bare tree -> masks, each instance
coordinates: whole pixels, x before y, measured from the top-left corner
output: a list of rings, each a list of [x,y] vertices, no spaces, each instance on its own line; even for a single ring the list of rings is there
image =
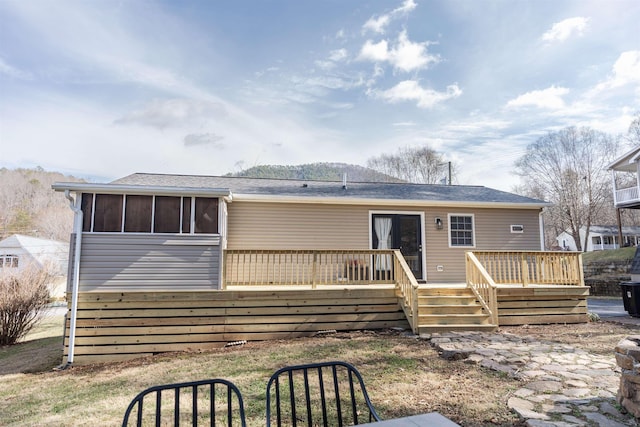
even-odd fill
[[[396,154],[383,154],[377,157],[373,157],[367,160],[367,167],[387,175],[410,182],[417,183],[435,184],[443,182],[448,182],[454,174],[453,169],[453,165],[449,162],[445,161],[443,155],[439,153],[427,146],[420,147],[408,147],[400,148]]]
[[[626,138],[629,143],[633,146],[636,146],[640,144],[640,114],[639,112],[631,123],[628,130]]]
[[[582,251],[586,246],[589,228],[598,221],[610,201],[611,185],[607,167],[616,157],[619,147],[618,139],[589,128],[568,127],[557,132],[552,132],[542,137],[527,147],[527,152],[516,163],[516,170],[523,180],[527,192],[535,191],[535,196],[551,202],[555,205],[545,212],[545,222],[557,233],[567,230],[574,238],[578,250]],[[582,227],[586,228],[585,241],[581,241],[579,232]]]
[[[73,221],[73,213],[68,207],[68,202],[62,195],[53,191],[50,186],[57,181],[78,181],[76,178],[53,172],[46,172],[40,168],[32,169],[19,169],[11,170],[3,168],[0,171],[0,239],[12,234],[23,234],[64,241],[68,240],[70,235]]]
[[[0,271],[0,346],[15,344],[18,340],[26,335],[38,322],[44,309],[49,302],[50,297],[47,285],[52,276],[47,269],[42,269],[31,265],[16,272]]]

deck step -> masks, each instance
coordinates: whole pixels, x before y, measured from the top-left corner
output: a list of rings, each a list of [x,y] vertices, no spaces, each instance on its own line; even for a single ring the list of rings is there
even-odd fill
[[[491,324],[491,318],[484,310],[471,289],[464,287],[420,287],[418,294],[418,329],[420,333],[429,333],[453,331],[494,331],[498,326]]]
[[[474,302],[473,304],[449,304],[445,305],[441,304],[419,304],[419,313],[423,315],[443,315],[450,314],[473,315],[480,315],[483,313],[482,306],[479,304]]]
[[[418,301],[419,305],[473,305],[478,303],[474,295],[470,295],[441,295],[437,296],[419,296]]]
[[[475,325],[488,324],[491,316],[484,314],[424,314],[421,313],[418,317],[418,321],[419,327],[430,325]]]
[[[497,325],[487,324],[481,325],[431,325],[419,326],[417,334],[421,336],[427,334],[449,332],[458,332],[477,331],[492,332],[497,329]]]
[[[418,291],[418,297],[429,296],[473,296],[473,292],[471,289],[464,287],[460,287],[444,288],[440,287],[436,288],[420,287]]]

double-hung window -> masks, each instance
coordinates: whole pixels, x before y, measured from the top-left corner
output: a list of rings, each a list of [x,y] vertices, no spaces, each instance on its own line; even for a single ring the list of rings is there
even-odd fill
[[[449,214],[449,231],[450,247],[475,247],[474,228],[474,216],[470,214]]]
[[[7,254],[5,255],[0,255],[0,268],[17,268],[19,265],[19,259],[18,255]]]

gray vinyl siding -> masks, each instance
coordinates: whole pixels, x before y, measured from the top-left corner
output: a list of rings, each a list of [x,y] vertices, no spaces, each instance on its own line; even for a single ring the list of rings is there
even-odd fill
[[[465,251],[476,250],[521,250],[540,251],[539,209],[514,209],[423,207],[404,205],[390,207],[350,205],[248,202],[237,201],[228,205],[228,248],[234,249],[371,249],[370,212],[405,212],[424,213],[424,238],[423,247],[426,258],[426,275],[428,283],[461,283],[465,281]],[[474,214],[475,248],[449,247],[449,231],[448,214]],[[523,225],[524,233],[511,233],[510,225]],[[437,217],[443,220],[443,228],[438,230],[434,224]],[[442,266],[442,271],[438,271],[438,266]]]
[[[85,233],[82,237],[82,247],[79,292],[102,291],[135,291],[206,290],[217,289],[220,267],[220,236],[176,235],[126,234],[122,233],[106,234]]]

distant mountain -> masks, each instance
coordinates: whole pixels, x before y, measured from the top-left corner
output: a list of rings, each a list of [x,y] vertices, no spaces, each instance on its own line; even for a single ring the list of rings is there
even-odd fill
[[[405,182],[401,180],[362,166],[342,163],[310,163],[312,164],[294,165],[266,165],[256,166],[237,172],[228,174],[225,176],[235,176],[257,178],[288,179],[314,180],[325,181],[342,181],[345,173],[347,174],[347,180],[351,182]]]
[[[51,185],[57,181],[67,181],[80,182],[84,181],[72,176],[67,176],[60,173],[46,171],[41,168],[29,169],[14,169],[0,168],[0,240],[13,234],[21,234],[30,236],[63,241],[68,241],[72,231],[73,219],[73,213],[69,206],[69,202],[64,195],[53,191]]]

